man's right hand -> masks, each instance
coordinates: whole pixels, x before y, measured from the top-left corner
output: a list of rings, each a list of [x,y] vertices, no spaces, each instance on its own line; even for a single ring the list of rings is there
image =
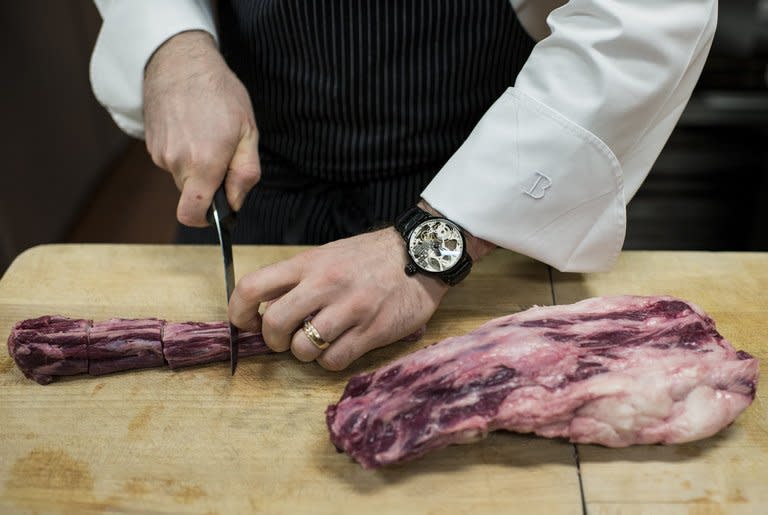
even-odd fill
[[[233,209],[239,210],[248,192],[259,180],[261,171],[258,153],[258,133],[248,92],[240,81],[228,67],[209,34],[201,31],[191,31],[179,34],[166,41],[155,53],[146,67],[144,82],[144,115],[146,144],[155,164],[171,173],[181,194],[177,210],[177,218],[182,224],[200,227],[208,225],[205,216],[216,190],[224,180],[228,200]]]

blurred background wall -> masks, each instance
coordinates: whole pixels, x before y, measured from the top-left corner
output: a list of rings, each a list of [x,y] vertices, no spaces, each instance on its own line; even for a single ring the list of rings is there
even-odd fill
[[[625,248],[640,249],[764,250],[768,250],[768,77],[768,0],[729,0],[719,3],[719,22],[715,41],[706,66],[693,97],[673,134],[642,188],[628,207],[628,228]]]
[[[100,24],[98,13],[91,1],[30,0],[0,2],[0,62],[2,77],[0,81],[0,158],[2,163],[0,177],[0,269],[22,250],[36,244],[63,240],[88,203],[91,194],[130,141],[117,129],[91,93],[88,75],[89,58]]]
[[[169,176],[155,169],[142,144],[121,134],[92,96],[88,79],[88,62],[101,20],[91,0],[0,2],[0,63],[3,69],[0,90],[0,155],[3,159],[0,174],[0,274],[16,255],[32,245],[49,242],[171,242],[175,226],[174,216],[177,194]],[[720,4],[720,22],[713,50],[695,95],[645,184],[628,208],[628,249],[768,250],[768,4],[768,0],[729,0]]]

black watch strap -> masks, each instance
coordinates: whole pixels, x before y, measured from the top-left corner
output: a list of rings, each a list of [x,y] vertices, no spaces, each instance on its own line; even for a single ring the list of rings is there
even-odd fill
[[[394,225],[396,230],[402,235],[403,239],[407,241],[409,234],[421,223],[430,218],[434,218],[432,215],[418,207],[415,206],[400,214],[397,218]]]
[[[468,276],[471,270],[473,262],[466,252],[455,267],[441,275],[441,279],[450,286],[456,285]]]

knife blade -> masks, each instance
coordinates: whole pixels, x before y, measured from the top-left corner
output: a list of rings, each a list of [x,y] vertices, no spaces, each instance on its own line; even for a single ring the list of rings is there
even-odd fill
[[[227,200],[223,183],[215,193],[212,204],[207,213],[208,222],[216,227],[221,248],[224,264],[224,273],[227,308],[235,284],[234,267],[232,248],[232,233],[236,220],[236,212],[232,210]],[[239,344],[237,340],[238,330],[230,321],[229,327],[230,349],[230,362],[231,374],[234,375],[238,361]]]

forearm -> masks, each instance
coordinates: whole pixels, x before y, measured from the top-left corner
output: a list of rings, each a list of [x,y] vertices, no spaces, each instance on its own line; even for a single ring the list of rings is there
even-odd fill
[[[94,0],[104,20],[90,62],[90,77],[93,90],[97,99],[107,110],[121,129],[136,137],[144,137],[142,85],[144,70],[150,58],[159,47],[175,35],[182,32],[195,30],[204,31],[216,38],[216,29],[209,0]]]
[[[165,66],[170,65],[187,63],[204,59],[209,52],[218,52],[215,40],[210,33],[200,30],[192,30],[182,32],[171,37],[156,49],[147,62],[144,72],[145,77],[158,71]]]

